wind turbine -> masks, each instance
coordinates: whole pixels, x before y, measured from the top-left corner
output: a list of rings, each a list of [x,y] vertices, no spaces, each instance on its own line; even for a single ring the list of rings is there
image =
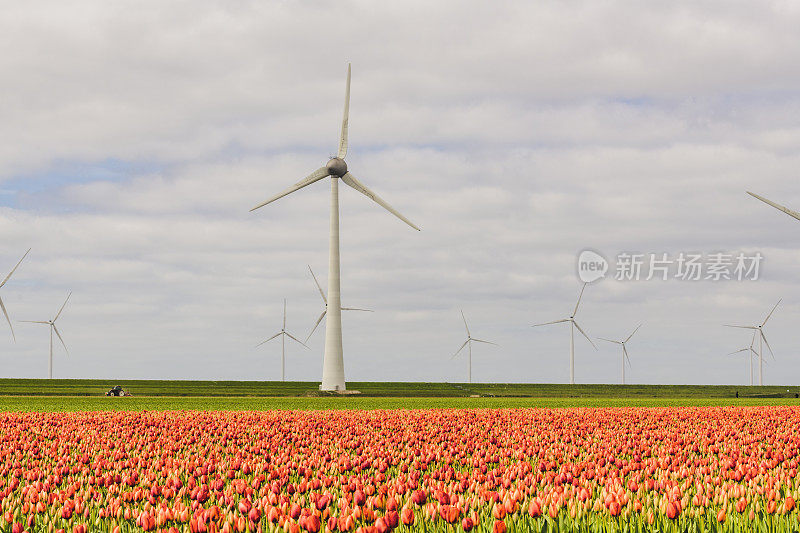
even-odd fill
[[[758,332],[754,331],[753,336],[751,342],[749,346],[733,352],[732,352],[727,355],[734,355],[746,351],[748,352],[748,363],[750,378],[750,386],[754,385],[753,378],[753,367],[752,362],[753,358],[758,356],[758,353],[754,349],[754,345],[757,333]]]
[[[759,350],[758,354],[759,358],[759,386],[763,386],[763,346],[765,343],[774,359],[774,354],[769,344],[763,331],[764,326],[772,315],[775,310],[782,300],[782,298],[778,301],[769,313],[763,322],[759,325],[752,326],[732,325],[726,324],[724,326],[754,330],[754,334],[758,336],[759,340]]]
[[[329,254],[329,265],[328,280],[329,286],[326,325],[326,335],[322,382],[319,390],[345,390],[345,382],[342,343],[340,266],[339,247],[339,215],[338,184],[340,178],[346,184],[374,201],[416,230],[420,229],[392,207],[349,172],[344,159],[347,153],[351,68],[348,63],[345,100],[343,118],[339,139],[339,146],[337,156],[329,160],[326,164],[295,184],[251,209],[253,211],[289,194],[327,177],[331,178]]]
[[[630,366],[630,361],[627,350],[626,344],[633,336],[638,330],[642,324],[641,324],[634,329],[634,330],[625,340],[621,341],[614,340],[605,338],[599,338],[602,340],[613,343],[621,345],[622,349],[622,384],[625,385],[625,365],[626,359]]]
[[[574,329],[577,328],[582,335],[586,338],[595,349],[597,349],[597,347],[578,324],[575,319],[582,296],[587,284],[588,283],[584,283],[581,290],[580,294],[573,312],[568,318],[534,325],[532,327],[568,322],[570,323],[570,384],[574,384]]]
[[[756,194],[749,191],[745,191],[750,195],[775,208],[781,211],[796,219],[800,220],[800,213],[789,209],[786,207],[779,204],[773,202],[761,196]]]
[[[2,288],[24,259],[27,256],[31,249],[29,248],[23,256],[15,266],[3,280],[0,284],[0,288]],[[3,303],[2,298],[0,298],[0,307],[8,323],[11,330],[12,337],[16,343],[16,340],[12,324],[4,304]]]
[[[281,381],[285,381],[285,340],[287,336],[307,348],[309,347],[303,342],[299,340],[286,331],[286,299],[284,299],[283,325],[282,330],[264,341],[263,341],[255,346],[258,347],[281,335],[282,341],[282,354],[281,361],[282,377]]]
[[[50,329],[50,345],[49,356],[48,375],[48,379],[52,379],[53,369],[53,332],[55,332],[68,355],[69,353],[65,343],[56,325],[57,320],[63,311],[68,301],[71,296],[71,292],[70,292],[58,312],[52,320],[44,321],[19,321],[21,322],[41,324],[49,325]]]
[[[465,346],[468,347],[468,351],[469,355],[468,360],[468,382],[472,384],[471,374],[472,354],[472,350],[471,348],[472,342],[476,342],[490,344],[497,346],[500,346],[493,342],[488,341],[474,338],[472,338],[462,309],[461,313],[467,333],[467,339],[461,346],[458,350],[451,358],[452,359],[456,357],[464,348]]]
[[[309,264],[308,267],[323,300],[325,308],[317,320],[314,326],[311,331],[308,335],[305,341],[307,342],[313,334],[320,323],[325,316],[327,312],[328,302],[323,290],[312,270]],[[361,311],[368,312],[373,312],[372,310],[359,308],[341,307],[341,310]]]

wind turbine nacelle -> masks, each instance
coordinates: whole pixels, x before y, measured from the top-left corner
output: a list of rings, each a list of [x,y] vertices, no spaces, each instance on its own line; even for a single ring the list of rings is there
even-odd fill
[[[347,166],[344,160],[340,158],[331,158],[326,165],[326,167],[331,175],[339,177],[344,176],[347,172]]]

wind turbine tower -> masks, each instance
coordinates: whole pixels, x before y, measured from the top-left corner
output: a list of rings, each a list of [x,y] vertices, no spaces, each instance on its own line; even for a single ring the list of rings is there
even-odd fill
[[[418,231],[420,229],[397,211],[349,172],[348,167],[344,159],[347,153],[351,69],[348,63],[346,89],[343,119],[339,139],[339,146],[337,156],[329,160],[325,166],[318,169],[302,180],[251,209],[252,211],[327,177],[331,177],[328,294],[328,305],[326,317],[326,334],[322,381],[319,390],[330,391],[345,391],[345,379],[342,341],[341,310],[341,296],[339,243],[339,205],[338,188],[340,179],[346,184],[374,201]]]
[[[585,337],[596,350],[597,347],[590,338],[578,324],[575,319],[582,296],[587,284],[585,282],[582,287],[575,307],[572,314],[566,318],[540,324],[536,324],[531,327],[533,327],[568,322],[570,323],[570,353],[569,357],[570,375],[570,385],[574,384],[574,333],[575,327]]]
[[[759,386],[763,386],[763,365],[764,361],[763,354],[763,346],[766,345],[773,357],[775,356],[768,342],[764,333],[763,328],[772,315],[781,301],[780,299],[775,305],[761,324],[750,326],[725,324],[725,326],[730,327],[754,330],[754,334],[758,336],[759,342],[759,349],[758,353],[759,357]]]
[[[285,340],[287,336],[291,339],[308,348],[306,344],[296,338],[286,331],[286,299],[284,299],[283,322],[282,330],[269,338],[256,345],[258,347],[279,336],[281,337],[282,343],[281,370],[281,381],[285,381]]]
[[[71,295],[71,291],[68,296],[55,316],[52,320],[42,321],[19,321],[21,322],[41,324],[49,325],[50,329],[49,355],[48,374],[48,379],[52,379],[53,375],[53,333],[55,333],[65,349],[65,353],[69,354],[67,347],[56,325],[57,320],[63,311]]]
[[[626,344],[633,336],[638,330],[641,326],[641,324],[634,329],[634,330],[626,339],[621,341],[604,338],[599,338],[602,340],[613,343],[621,345],[622,349],[622,369],[622,384],[625,385],[625,364],[627,359],[627,361],[630,366],[630,360],[628,355],[627,348]]]
[[[497,343],[492,342],[471,337],[471,334],[462,310],[461,312],[467,334],[467,338],[455,354],[450,358],[453,359],[466,347],[468,348],[468,382],[472,384],[472,374],[471,370],[472,360],[472,351],[471,347],[473,342],[484,343],[499,346]]]

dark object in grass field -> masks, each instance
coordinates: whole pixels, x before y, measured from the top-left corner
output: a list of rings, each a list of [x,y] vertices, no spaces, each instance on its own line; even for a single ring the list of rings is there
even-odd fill
[[[130,394],[123,390],[121,386],[117,385],[104,394],[107,396],[117,396],[115,397],[124,396],[129,396]]]

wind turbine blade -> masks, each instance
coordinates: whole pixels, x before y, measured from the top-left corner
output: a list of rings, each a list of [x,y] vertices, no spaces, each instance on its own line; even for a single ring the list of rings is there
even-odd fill
[[[489,341],[473,338],[470,340],[477,342],[489,344],[497,346],[499,346],[499,344]]]
[[[281,331],[285,331],[286,323],[286,300],[284,297],[284,301],[283,320],[283,330]]]
[[[623,344],[622,343],[623,351],[624,355],[628,363],[629,367],[631,367],[632,369],[632,364],[631,364],[629,356],[625,345]]]
[[[52,326],[55,332],[62,344],[65,349],[66,353],[69,354],[69,352],[63,339],[59,331],[55,325],[56,324],[52,324]]]
[[[582,329],[578,324],[577,322],[573,320],[573,322],[581,334],[583,334],[594,348],[597,349],[597,347],[590,338]]]
[[[749,191],[745,191],[750,195],[775,208],[779,210],[796,219],[800,220],[800,213],[791,210],[779,204],[773,202],[763,197]]]
[[[745,329],[751,329],[755,330],[759,329],[755,326],[749,326],[735,325],[725,324],[722,326],[729,327]]]
[[[741,352],[748,351],[750,350],[749,346],[748,348],[744,348],[733,352],[728,353],[727,355],[733,355]]]
[[[284,333],[288,336],[288,337],[292,339],[309,349],[309,347],[303,342],[296,338],[292,335],[287,332]]]
[[[413,228],[420,232],[420,228],[415,225],[391,206],[384,200],[364,185],[349,172],[348,172],[340,178],[349,186],[360,192],[380,205]]]
[[[0,287],[2,287],[8,280],[15,271],[31,250],[31,248],[29,248],[18,262],[14,267],[3,280],[4,281],[0,282]]]
[[[562,320],[558,320],[544,323],[536,324],[535,324],[530,327],[535,327],[547,325],[560,323],[567,322],[570,320],[568,319],[560,319]]]
[[[307,337],[306,341],[308,341],[315,331],[322,320],[325,316],[327,311],[327,308],[326,310],[322,312],[311,331]]]
[[[342,310],[358,311],[369,312],[374,312],[373,310],[367,309],[357,308],[345,307],[341,307]]]
[[[587,283],[584,283],[582,287],[581,291],[574,310],[572,314],[572,318],[576,315],[578,308],[579,305]]]
[[[763,331],[762,329],[761,334],[762,338],[764,342],[769,350],[771,355],[772,355],[773,359],[775,359],[774,354],[771,348]]]
[[[251,212],[302,188],[311,184],[329,175],[328,167],[322,167],[312,173],[302,180],[293,185],[282,192],[272,197],[266,201],[250,209]]]
[[[327,299],[325,294],[311,268],[309,264],[308,266],[309,270],[317,286],[321,296],[326,305],[327,305]]]
[[[68,301],[71,296],[72,292],[70,292],[64,303],[59,310],[53,321],[54,322],[57,320],[64,309]]]
[[[8,323],[11,330],[13,340],[16,342],[15,334],[13,328],[13,327],[6,309],[3,303],[2,298],[0,298],[0,307]]]
[[[769,319],[774,312],[774,311],[780,303],[781,303],[782,299],[779,299],[779,300],[775,305],[767,316],[762,324],[762,327],[766,324]]]
[[[462,319],[464,322],[465,326],[468,336],[468,338],[471,337],[470,331],[469,331],[467,323],[464,315],[463,310],[461,310],[462,318]]]
[[[455,358],[463,349],[469,342],[471,340],[468,338],[455,353],[451,357],[451,359]]]
[[[635,329],[624,342],[628,342],[638,330],[642,325],[641,323],[640,325],[635,328]]]
[[[28,323],[46,324],[50,324],[50,322],[46,321],[33,321],[25,320],[21,320],[17,322]]]
[[[274,335],[266,340],[261,342],[262,343],[258,343],[255,347],[261,346],[261,345],[266,343],[275,338],[281,335],[284,332],[279,332]]]
[[[605,338],[598,337],[598,339],[613,343],[619,344],[623,344],[622,342]]]
[[[338,154],[338,158],[342,159],[346,156],[348,147],[348,133],[349,111],[350,94],[351,74],[351,65],[348,63],[345,100],[343,118],[339,142]]]

